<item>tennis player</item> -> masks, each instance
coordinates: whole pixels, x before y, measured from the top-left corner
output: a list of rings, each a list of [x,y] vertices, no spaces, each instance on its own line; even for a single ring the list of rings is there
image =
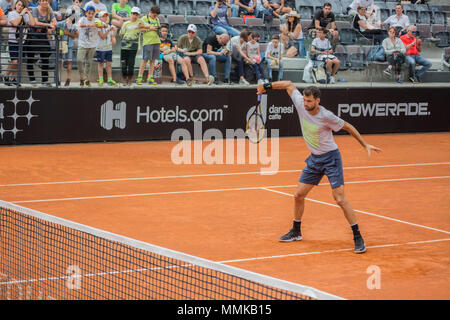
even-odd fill
[[[310,86],[304,89],[303,96],[291,81],[280,81],[271,83],[260,84],[257,88],[257,94],[262,94],[271,89],[286,90],[296,107],[300,122],[303,137],[312,154],[306,160],[307,165],[303,170],[294,196],[295,200],[293,228],[287,233],[278,239],[283,242],[298,241],[302,240],[301,227],[305,198],[314,186],[318,185],[324,174],[328,177],[332,190],[333,197],[343,212],[353,231],[355,245],[354,253],[364,253],[366,249],[364,241],[359,230],[358,224],[353,210],[345,195],[344,186],[343,167],[340,152],[334,140],[332,131],[345,130],[357,140],[365,149],[370,157],[372,150],[380,153],[381,149],[366,143],[358,132],[352,125],[341,119],[320,105],[321,92],[318,87]]]

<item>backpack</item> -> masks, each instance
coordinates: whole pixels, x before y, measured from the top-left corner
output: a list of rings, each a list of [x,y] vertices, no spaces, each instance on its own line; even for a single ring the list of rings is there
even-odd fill
[[[374,45],[370,50],[368,53],[367,60],[370,61],[386,61],[384,49],[382,45]]]
[[[315,84],[316,83],[325,84],[329,82],[328,75],[323,65],[314,65],[311,71],[313,80]]]

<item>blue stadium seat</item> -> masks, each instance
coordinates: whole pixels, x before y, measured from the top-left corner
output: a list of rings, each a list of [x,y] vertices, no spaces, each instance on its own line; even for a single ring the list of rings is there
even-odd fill
[[[194,0],[177,0],[176,7],[176,9],[175,10],[178,15],[182,15],[186,16],[191,15],[195,13],[194,6]]]

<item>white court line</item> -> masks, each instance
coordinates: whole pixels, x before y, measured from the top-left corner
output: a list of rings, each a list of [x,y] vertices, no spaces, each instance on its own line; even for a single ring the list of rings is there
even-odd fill
[[[352,209],[356,212],[384,219],[401,223],[409,225],[426,229],[443,233],[448,234],[450,234],[450,232],[443,230],[426,226],[413,223],[381,215],[360,210]],[[339,206],[338,205],[309,198],[305,198],[306,200],[330,206],[339,208]],[[292,196],[294,195],[290,194],[276,190],[272,190],[269,188],[264,187],[260,189],[288,196]]]
[[[141,197],[146,196],[169,195],[180,194],[216,192],[233,191],[251,190],[275,188],[295,187],[298,185],[281,185],[277,186],[257,186],[249,187],[231,188],[213,189],[193,190],[179,191],[159,192],[151,193],[129,194],[114,195],[92,196],[80,197],[47,199],[31,200],[9,201],[16,204],[23,203],[50,202],[63,201],[81,200],[100,199],[115,198],[126,197]],[[443,179],[450,178],[450,176],[442,176],[440,177],[428,177],[406,178],[392,179],[378,180],[356,181],[345,182],[346,184],[357,183],[363,183],[368,182],[372,183],[377,182],[384,182],[421,180],[432,179]],[[322,185],[330,185],[327,183],[323,183]],[[269,190],[275,192],[277,191],[271,190]]]
[[[355,248],[346,248],[340,249],[329,250],[310,252],[306,252],[287,254],[270,256],[249,258],[237,259],[231,260],[217,261],[220,263],[231,263],[251,261],[262,260],[274,259],[291,257],[312,255],[316,255],[321,254],[342,252],[349,251],[353,251]],[[450,241],[450,238],[445,238],[443,239],[431,240],[410,242],[404,243],[391,244],[368,246],[365,248],[369,249],[382,248],[403,246],[408,245],[425,244],[446,241]]]
[[[118,182],[123,181],[155,180],[168,179],[194,178],[201,177],[229,176],[238,175],[261,175],[261,171],[250,171],[246,172],[223,173],[205,174],[185,175],[163,176],[146,177],[124,178],[107,179],[89,180],[59,181],[47,182],[22,183],[20,184],[6,184],[0,185],[0,187],[34,186],[39,185],[69,184],[84,183]],[[450,162],[440,162],[436,163],[426,163],[406,164],[388,165],[370,166],[348,167],[342,168],[345,170],[366,169],[385,168],[404,167],[427,166],[450,165]],[[268,174],[284,173],[297,172],[301,172],[303,169],[293,169],[291,170],[284,170],[272,171],[266,173]]]

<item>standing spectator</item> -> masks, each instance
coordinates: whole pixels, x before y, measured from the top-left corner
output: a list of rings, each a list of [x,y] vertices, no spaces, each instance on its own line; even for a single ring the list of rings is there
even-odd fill
[[[318,10],[315,14],[310,27],[309,28],[309,33],[313,39],[316,37],[316,30],[320,27],[324,28],[329,32],[327,33],[331,38],[332,42],[335,43],[339,41],[339,34],[337,29],[335,25],[335,16],[332,10],[332,5],[329,3],[325,3],[322,8]],[[326,27],[331,26],[328,28]]]
[[[116,43],[116,35],[117,31],[116,27],[108,24],[109,20],[109,13],[104,11],[97,14],[101,22],[103,27],[98,29],[98,33],[99,39],[97,43],[96,50],[96,56],[98,64],[98,74],[99,78],[98,83],[99,86],[103,86],[104,81],[103,76],[104,69],[104,65],[106,62],[107,80],[107,84],[110,86],[117,86],[117,84],[112,78],[112,48]]]
[[[416,36],[416,28],[413,24],[407,27],[407,33],[400,37],[406,48],[405,57],[406,62],[409,68],[409,79],[413,84],[415,81],[422,82],[422,78],[424,74],[432,65],[430,61],[420,55],[421,49],[421,39]],[[421,69],[416,72],[416,64],[422,65]]]
[[[101,27],[102,23],[94,18],[95,14],[95,8],[92,6],[87,6],[85,11],[86,16],[81,18],[78,23],[79,36],[78,41],[77,61],[80,78],[80,86],[91,86],[91,78],[93,59],[96,52],[96,48],[98,40],[98,32],[97,28]]]
[[[252,34],[246,30],[242,30],[240,35],[231,38],[227,45],[227,50],[231,52],[232,61],[234,61],[238,64],[238,68],[239,84],[245,85],[249,85],[249,82],[245,79],[244,74],[244,70],[245,62],[249,60],[246,51],[246,46],[247,42],[251,40]]]
[[[404,44],[396,35],[396,28],[391,26],[388,31],[388,38],[384,39],[382,43],[387,60],[389,63],[389,65],[384,71],[385,74],[390,75],[393,67],[395,72],[396,78],[398,83],[402,83],[401,74],[401,67],[405,61],[405,56],[406,48]]]
[[[66,13],[67,18],[65,20],[58,22],[58,26],[63,30],[64,34],[61,40],[67,43],[67,53],[63,53],[61,59],[66,63],[67,71],[67,78],[64,86],[69,86],[71,81],[72,66],[73,58],[74,41],[78,36],[78,31],[76,27],[77,24],[82,15],[81,5],[83,1],[79,0],[73,0],[73,4],[67,8]],[[61,60],[59,60],[59,68],[61,71]]]
[[[131,20],[131,7],[127,4],[129,0],[121,0],[118,2],[113,4],[112,9],[112,19],[111,23],[115,26],[120,29],[122,26],[124,22]]]
[[[280,41],[279,35],[273,35],[272,40],[267,46],[265,56],[267,64],[267,68],[269,80],[269,82],[273,82],[272,73],[272,67],[278,66],[279,70],[278,74],[278,78],[276,81],[282,80],[283,76],[283,64],[282,57],[283,45]]]
[[[273,9],[273,13],[275,17],[279,18],[283,15],[288,13],[293,9],[285,6],[285,0],[270,0],[269,3],[270,7]]]
[[[228,18],[232,16],[231,6],[230,4],[230,0],[225,0],[225,5],[223,0],[216,0],[215,4],[210,7],[209,12],[211,18],[210,20],[213,27],[213,31],[218,34],[228,33],[231,37],[239,35],[239,31],[233,28],[229,25]]]
[[[179,64],[186,81],[187,79],[190,86],[193,83],[189,79],[189,74],[188,69],[186,63],[177,53],[177,45],[173,45],[172,41],[167,38],[169,30],[167,25],[163,25],[161,28],[161,45],[160,50],[163,55],[163,60],[167,62],[169,66],[169,70],[171,74],[172,78],[172,83],[182,84],[186,83],[177,77],[175,63]]]
[[[236,4],[239,8],[238,9],[238,16],[247,15],[253,15],[255,14],[256,0],[255,1],[251,0],[235,0],[235,6]]]
[[[140,22],[139,20],[141,12],[139,7],[133,7],[131,10],[131,19],[123,24],[120,30],[119,35],[122,39],[121,44],[121,51],[120,55],[122,70],[122,74],[124,81],[126,85],[131,85],[134,72],[135,60],[139,44],[140,31],[139,26]]]
[[[35,22],[33,17],[28,8],[26,0],[17,0],[13,6],[13,10],[9,11],[7,19],[9,23],[12,27],[9,28],[8,47],[10,56],[11,64],[8,65],[7,70],[5,76],[5,85],[19,85],[17,77],[17,71],[19,54],[19,50],[18,39],[19,39],[21,30],[16,27],[21,26],[27,25],[34,26]],[[22,28],[22,32],[24,31]]]
[[[267,81],[262,64],[262,60],[261,56],[260,45],[258,42],[261,38],[257,32],[252,32],[252,38],[247,44],[247,55],[249,58],[248,62],[254,71],[256,76],[257,81],[258,85]]]
[[[335,84],[335,74],[337,73],[340,66],[340,62],[338,58],[333,55],[333,50],[329,40],[326,37],[326,29],[320,28],[317,31],[317,38],[314,39],[311,45],[311,53],[318,55],[314,60],[318,61],[322,61],[325,63],[328,74],[330,74],[330,84]]]
[[[95,11],[95,17],[96,17],[98,13],[103,11],[108,12],[108,10],[105,4],[101,3],[100,0],[92,0],[88,2],[87,2],[84,8],[84,9],[86,12],[88,7],[93,7]]]
[[[403,7],[401,3],[398,3],[395,7],[395,14],[387,18],[383,23],[384,25],[388,25],[390,27],[395,27],[399,36],[406,34],[406,29],[410,24],[409,18],[407,15],[403,14]]]
[[[197,31],[197,27],[193,24],[189,24],[187,30],[187,34],[181,35],[177,42],[178,52],[183,58],[187,66],[189,73],[189,78],[187,82],[190,86],[190,82],[193,77],[193,72],[192,63],[194,62],[200,65],[200,67],[206,79],[206,84],[211,85],[214,81],[214,77],[209,74],[208,67],[204,58],[202,55],[202,42],[198,36],[196,36]]]
[[[158,34],[160,26],[160,22],[158,16],[160,13],[160,8],[157,6],[153,6],[145,17],[141,18],[139,27],[143,34],[143,58],[140,63],[139,72],[137,80],[137,84],[140,85],[142,84],[142,79],[147,63],[149,63],[149,67],[147,80],[147,84],[155,85],[157,84],[153,77],[153,73],[155,65],[155,61],[160,58],[160,44],[161,42]]]
[[[216,72],[216,62],[224,63],[224,83],[227,84],[229,83],[229,79],[231,66],[231,53],[226,47],[227,44],[230,38],[229,35],[224,33],[219,35],[214,35],[207,37],[203,43],[202,52],[203,50],[203,56],[208,64],[210,73],[215,79],[214,83],[219,84],[218,78]]]
[[[286,57],[292,57],[298,54],[302,58],[306,57],[306,53],[302,29],[299,18],[300,18],[296,11],[292,11],[287,14],[287,20],[285,24],[280,26],[282,42],[286,44],[286,48],[287,52]]]
[[[32,84],[36,84],[34,72],[34,66],[36,63],[35,55],[39,54],[41,62],[41,79],[43,85],[49,85],[48,80],[49,59],[51,48],[50,43],[47,35],[54,32],[57,26],[57,22],[52,10],[49,5],[48,0],[41,0],[39,5],[32,9],[32,14],[35,19],[35,28],[33,28],[33,34],[28,36],[24,48],[26,59],[25,58],[28,75]]]

